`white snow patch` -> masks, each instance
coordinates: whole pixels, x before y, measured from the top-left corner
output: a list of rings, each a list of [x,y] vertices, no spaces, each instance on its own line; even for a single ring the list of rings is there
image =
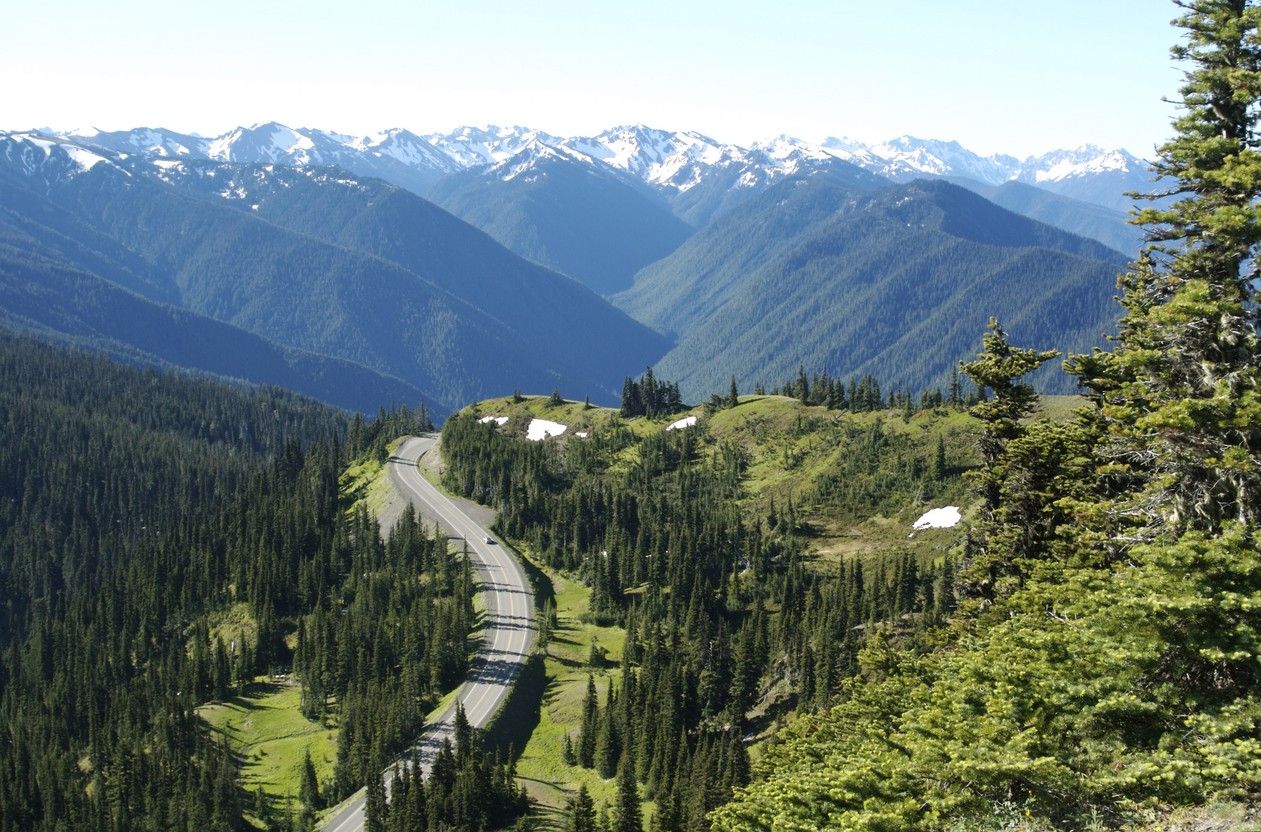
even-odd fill
[[[65,144],[61,147],[69,157],[77,166],[86,171],[91,169],[97,164],[105,161],[104,157],[100,156],[85,149],[74,145]]]
[[[933,509],[923,514],[913,525],[913,529],[917,530],[933,528],[954,528],[961,520],[960,508],[953,506],[947,506],[941,508]]]
[[[1045,167],[1036,171],[1033,178],[1037,182],[1055,182],[1071,178],[1114,171],[1125,173],[1130,169],[1125,155],[1118,151],[1103,151],[1088,147],[1060,154],[1054,154],[1057,158],[1049,159]]]
[[[54,143],[45,139],[37,138],[31,135],[28,135],[24,137],[27,142],[43,150],[46,156],[51,155],[51,150],[54,145]]]
[[[589,431],[582,431],[574,433],[577,438],[588,438],[590,434]]]
[[[698,416],[692,415],[678,420],[670,424],[666,429],[667,431],[685,429],[694,426],[697,422]]]
[[[531,441],[539,441],[552,436],[558,436],[562,434],[567,430],[567,426],[556,422],[538,418],[533,418],[530,423],[527,430],[527,439]]]
[[[180,161],[169,159],[153,159],[152,164],[157,167],[164,170],[179,169],[183,169],[183,163]]]
[[[478,421],[483,424],[492,423],[492,422],[501,427],[509,421],[509,417],[503,416],[495,416],[492,415],[481,417]]]

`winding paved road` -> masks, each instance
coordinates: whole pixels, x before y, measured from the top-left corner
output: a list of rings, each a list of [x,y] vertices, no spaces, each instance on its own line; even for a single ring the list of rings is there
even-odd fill
[[[527,658],[534,639],[534,614],[533,593],[527,578],[516,558],[502,545],[485,542],[495,536],[468,516],[459,506],[421,476],[416,464],[419,457],[437,443],[438,435],[405,438],[387,464],[392,486],[427,517],[438,519],[447,534],[466,540],[474,569],[484,591],[486,603],[486,624],[481,644],[470,665],[469,674],[457,692],[471,726],[485,728],[510,693],[513,682]],[[454,703],[425,728],[414,747],[425,772],[446,738],[453,738],[455,707]],[[362,790],[324,825],[323,832],[358,832],[365,827],[365,798]]]

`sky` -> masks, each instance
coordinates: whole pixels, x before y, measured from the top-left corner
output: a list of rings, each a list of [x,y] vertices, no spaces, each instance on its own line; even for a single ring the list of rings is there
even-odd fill
[[[25,3],[6,13],[0,45],[0,129],[160,126],[205,135],[264,121],[362,134],[398,125],[424,134],[463,125],[522,124],[560,135],[588,135],[620,123],[698,130],[718,140],[743,143],[784,133],[813,141],[839,135],[870,143],[901,135],[955,140],[977,152],[1024,155],[1088,143],[1128,149],[1146,157],[1168,134],[1179,77],[1168,53],[1178,34],[1168,25],[1177,10],[1166,0],[782,0],[772,2],[689,0],[486,2],[482,0],[365,0],[355,3],[320,0],[214,0],[210,3],[60,0],[56,3]]]

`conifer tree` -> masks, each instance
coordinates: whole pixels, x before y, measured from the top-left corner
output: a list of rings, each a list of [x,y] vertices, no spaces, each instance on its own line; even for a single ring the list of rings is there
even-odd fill
[[[318,783],[315,770],[308,749],[305,753],[301,766],[299,792],[299,799],[303,805],[313,810],[322,808],[319,791]]]
[[[933,479],[938,482],[944,480],[946,474],[947,468],[945,444],[943,437],[938,436],[931,468],[930,473]]]
[[[617,726],[617,710],[614,706],[614,696],[611,678],[608,678],[606,689],[606,700],[597,731],[593,764],[600,777],[611,778],[616,772],[619,749],[619,740]]]
[[[578,748],[578,761],[581,766],[591,768],[594,764],[595,747],[599,712],[596,688],[592,674],[588,674],[588,683],[584,701],[580,728]]]
[[[373,755],[366,774],[365,829],[369,832],[386,832],[386,828],[388,807],[383,779],[384,764],[379,755]]]
[[[1261,194],[1261,156],[1256,129],[1261,88],[1261,43],[1258,39],[1259,8],[1244,0],[1197,0],[1185,3],[1178,24],[1187,31],[1187,42],[1172,49],[1175,58],[1190,64],[1181,93],[1183,113],[1175,123],[1176,137],[1160,148],[1155,170],[1175,182],[1173,203],[1143,210],[1137,220],[1146,226],[1150,246],[1120,282],[1124,312],[1117,345],[1112,352],[1077,358],[1073,368],[1092,392],[1113,439],[1112,456],[1137,481],[1137,495],[1119,510],[1132,520],[1128,536],[1154,539],[1163,530],[1204,529],[1215,533],[1228,520],[1254,525],[1261,521],[1261,353],[1258,334],[1256,246],[1261,240],[1261,220],[1256,203]]]
[[[614,832],[642,832],[642,817],[641,804],[633,766],[628,759],[624,759],[617,776],[617,811],[614,823]]]
[[[468,757],[472,752],[473,732],[461,702],[457,702],[453,733],[455,740],[455,754],[457,760],[462,761]]]
[[[585,784],[581,784],[577,793],[570,803],[568,822],[566,826],[566,832],[596,832],[596,815],[595,806]]]
[[[1159,148],[1156,171],[1174,181],[1172,203],[1142,211],[1137,220],[1146,226],[1149,246],[1119,282],[1124,312],[1114,350],[1076,357],[1070,362],[1096,406],[1099,453],[1108,473],[1103,530],[1112,558],[1137,559],[1151,622],[1158,622],[1171,649],[1149,668],[1151,681],[1172,680],[1183,695],[1201,703],[1227,702],[1256,688],[1261,621],[1235,600],[1261,594],[1256,558],[1261,510],[1261,341],[1258,336],[1257,251],[1261,238],[1261,153],[1257,128],[1261,105],[1261,8],[1246,0],[1187,0],[1177,24],[1186,31],[1186,42],[1173,48],[1174,57],[1187,64],[1175,137]],[[1218,742],[1249,733],[1245,722],[1224,718],[1214,725]],[[1259,720],[1251,719],[1253,743]]]
[[[982,468],[970,474],[983,500],[982,528],[972,547],[969,560],[962,567],[961,588],[963,593],[986,601],[994,599],[1001,578],[1011,573],[1013,555],[1009,540],[998,535],[1000,506],[1004,487],[1009,475],[1006,452],[1010,444],[1026,433],[1025,420],[1035,411],[1038,397],[1032,386],[1020,379],[1057,356],[1058,352],[1015,347],[1008,342],[1006,334],[996,320],[991,318],[980,355],[973,361],[960,365],[963,372],[981,388],[993,390],[993,398],[983,399],[972,406],[969,412],[984,423],[977,443],[982,459]]]

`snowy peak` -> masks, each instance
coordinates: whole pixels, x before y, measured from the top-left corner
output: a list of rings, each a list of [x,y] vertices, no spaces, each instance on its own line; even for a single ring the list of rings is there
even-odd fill
[[[836,156],[822,146],[808,143],[784,133],[771,139],[753,143],[752,149],[761,152],[771,159],[782,162],[793,159],[803,159],[824,160]]]
[[[1146,172],[1148,164],[1122,149],[1106,149],[1091,145],[1084,145],[1074,149],[1053,151],[1027,160],[1019,178],[1023,181],[1039,182],[1059,182],[1067,179],[1104,173],[1117,173]]]
[[[499,163],[518,153],[533,139],[548,144],[556,144],[558,139],[543,132],[520,126],[504,127],[491,125],[483,127],[462,127],[445,134],[432,134],[425,137],[427,141],[455,162],[461,169]]]
[[[963,177],[994,185],[1014,180],[1036,184],[1057,182],[1108,173],[1145,174],[1149,168],[1146,162],[1121,149],[1108,149],[1087,145],[1069,150],[1058,150],[1021,159],[1005,154],[982,156],[967,149],[955,141],[944,141],[902,136],[869,146],[853,139],[830,137],[821,143],[820,148],[834,156],[891,179],[904,180],[924,176],[938,177],[945,176]]]
[[[461,169],[453,159],[420,136],[400,128],[393,128],[373,135],[350,139],[346,144],[350,150],[381,159],[388,159],[410,168],[433,170],[445,175]]]
[[[696,185],[709,169],[724,168],[747,163],[751,151],[734,145],[724,145],[702,134],[694,132],[670,132],[639,125],[613,128],[595,136],[567,140],[568,146],[616,169],[627,173],[650,185],[669,191],[682,192]]]
[[[870,152],[889,163],[889,175],[904,178],[908,175],[962,176],[990,184],[999,184],[1012,178],[1021,165],[1018,159],[1004,155],[983,157],[964,148],[955,141],[926,140],[908,136],[903,136],[869,147]]]
[[[246,128],[238,128],[211,141],[207,153],[208,157],[219,161],[256,163],[261,162],[280,162],[290,164],[321,164],[325,163],[317,144],[337,146],[338,142],[316,131],[296,130],[275,122],[271,122]]]
[[[65,134],[67,140],[80,141],[86,145],[102,147],[119,152],[171,158],[204,158],[209,144],[205,139],[160,128],[137,128],[132,130],[111,132],[93,131],[81,131]]]
[[[1127,152],[1088,145],[1020,159],[1004,154],[982,156],[955,142],[904,136],[873,144],[832,136],[816,144],[783,134],[747,146],[720,142],[700,132],[664,130],[640,124],[616,126],[593,136],[559,137],[525,126],[465,126],[446,133],[418,135],[398,127],[359,137],[268,122],[237,128],[210,139],[153,127],[114,132],[83,131],[81,135],[59,134],[76,148],[101,148],[118,153],[173,160],[202,159],[233,163],[339,167],[361,177],[377,177],[425,196],[438,180],[463,170],[483,167],[507,182],[549,161],[565,160],[609,173],[654,191],[672,201],[693,190],[693,195],[724,189],[751,191],[780,179],[848,163],[878,176],[901,182],[922,177],[961,177],[992,185],[1019,181],[1107,205],[1125,206],[1124,192],[1143,188],[1150,178],[1149,164]]]
[[[67,139],[34,132],[2,132],[0,136],[0,157],[5,165],[15,166],[24,176],[41,179],[46,183],[69,180],[101,166],[119,171],[125,175],[131,175],[103,152]]]
[[[545,167],[552,163],[575,163],[593,171],[596,166],[605,167],[589,156],[562,145],[553,146],[545,143],[536,137],[532,137],[517,153],[489,167],[486,173],[503,181],[511,181],[528,174],[537,175],[545,175]]]
[[[697,144],[716,145],[698,134],[682,133],[672,133],[647,127],[643,125],[613,127],[593,137],[581,137],[568,140],[571,146],[617,169],[625,171],[647,181],[651,180],[653,169],[667,159]]]

